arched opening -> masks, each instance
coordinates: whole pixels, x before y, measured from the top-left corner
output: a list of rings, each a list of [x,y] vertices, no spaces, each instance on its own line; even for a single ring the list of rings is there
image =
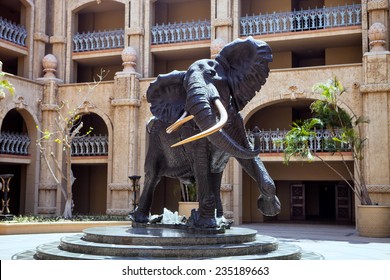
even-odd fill
[[[5,116],[1,124],[0,141],[0,174],[14,174],[10,181],[8,197],[9,199],[9,209],[11,214],[16,215],[34,212],[33,200],[26,198],[29,196],[34,196],[35,180],[35,173],[31,171],[35,169],[35,161],[31,159],[35,158],[36,149],[34,145],[29,144],[36,139],[36,133],[34,129],[35,123],[28,111],[12,109]],[[31,201],[29,205],[26,201]]]
[[[108,129],[103,119],[95,113],[91,113],[80,116],[83,123],[83,127],[80,132],[80,137],[72,142],[72,168],[73,174],[76,179],[73,185],[73,195],[74,207],[73,211],[75,214],[90,215],[102,215],[106,213],[107,196],[108,164]],[[89,131],[92,131],[88,135],[84,135]]]
[[[124,30],[125,24],[125,8],[124,4],[116,1],[90,1],[89,3],[78,8],[75,12],[73,18],[73,28],[74,32],[73,39],[73,47],[74,75],[76,82],[92,82],[100,74],[103,68],[105,72],[104,80],[113,80],[116,72],[123,71],[121,56],[121,52],[125,46],[125,34]]]
[[[31,10],[24,1],[4,0],[0,2],[0,37],[5,44],[0,45],[0,59],[3,63],[3,71],[13,74],[26,77],[25,68],[27,61],[28,50],[26,48],[28,45],[28,34],[30,14]]]
[[[175,1],[164,0],[153,3],[153,14],[151,32],[153,71],[151,75],[155,76],[175,70],[186,70],[196,60],[210,57],[210,48],[208,40],[211,38],[211,25],[210,21],[211,13],[211,1],[207,0],[191,0]],[[161,48],[161,45],[175,44],[178,43],[183,44],[178,48],[174,48],[170,50],[167,48]]]
[[[243,171],[242,181],[243,187],[242,203],[243,207],[243,222],[247,223],[256,222],[263,222],[275,220],[285,221],[304,220],[311,221],[344,222],[353,222],[353,197],[351,191],[344,181],[332,170],[319,161],[309,163],[304,161],[293,161],[287,165],[283,163],[283,148],[273,144],[278,139],[282,139],[284,131],[288,130],[294,121],[306,119],[312,117],[309,106],[313,100],[303,99],[295,101],[284,101],[262,108],[254,113],[246,124],[247,130],[253,130],[256,126],[261,132],[261,158],[274,181],[277,189],[277,194],[282,204],[282,212],[275,217],[264,217],[257,209],[257,199],[260,193],[254,181]],[[351,179],[344,163],[349,166],[353,170],[352,156],[349,156],[345,163],[342,158],[330,154],[324,146],[322,153],[329,154],[327,161],[345,177]],[[325,130],[317,133],[318,138],[312,141],[324,141],[325,137],[329,137]]]

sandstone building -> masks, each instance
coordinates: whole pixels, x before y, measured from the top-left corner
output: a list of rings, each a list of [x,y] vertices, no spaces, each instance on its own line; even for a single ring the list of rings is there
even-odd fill
[[[35,143],[41,136],[36,127],[55,130],[56,106],[65,102],[78,110],[86,127],[94,127],[89,137],[75,140],[73,144],[72,169],[76,180],[73,187],[74,213],[125,215],[134,208],[134,194],[129,175],[142,175],[147,139],[145,125],[151,114],[144,95],[150,83],[159,74],[175,70],[184,70],[197,59],[212,57],[227,43],[237,38],[251,36],[265,41],[273,48],[274,60],[270,65],[271,73],[265,86],[242,112],[248,132],[257,126],[263,133],[263,148],[260,156],[275,181],[283,209],[277,217],[265,218],[256,209],[257,191],[252,181],[233,158],[229,163],[223,177],[222,196],[226,215],[238,222],[259,222],[270,219],[285,220],[325,220],[354,222],[354,207],[358,202],[340,178],[320,162],[306,163],[296,161],[287,166],[283,164],[283,154],[273,143],[293,121],[310,116],[309,104],[317,97],[311,91],[312,85],[336,76],[348,90],[344,100],[353,111],[370,119],[370,124],[364,128],[364,136],[368,139],[364,162],[364,174],[374,201],[390,205],[390,132],[388,107],[390,90],[389,13],[390,0],[317,0],[313,1],[285,0],[66,0],[1,0],[0,5],[0,58],[5,76],[15,87],[15,94],[0,97],[0,174],[11,173],[10,211],[14,214],[60,215],[63,211],[64,201],[59,184],[55,182]],[[180,197],[174,189],[179,189],[177,180],[165,178],[160,182],[155,195],[158,199],[153,208],[154,213],[161,213],[163,204],[175,211]],[[345,172],[341,157],[324,154],[325,158],[341,172]],[[97,76],[103,69],[106,74],[103,80],[88,97],[84,98]],[[62,153],[59,145],[53,142],[51,147],[61,159]],[[354,165],[351,154],[346,152],[347,164]],[[319,140],[328,136],[325,131],[318,134]]]

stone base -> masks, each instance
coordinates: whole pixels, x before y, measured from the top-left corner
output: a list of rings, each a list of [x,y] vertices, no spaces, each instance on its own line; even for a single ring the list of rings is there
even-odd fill
[[[137,228],[122,226],[116,227],[101,227],[85,229],[82,234],[74,236],[65,236],[58,242],[40,245],[33,251],[24,252],[14,255],[12,259],[37,259],[48,260],[77,259],[131,259],[135,260],[146,259],[238,259],[244,260],[261,259],[297,260],[302,259],[324,259],[320,254],[303,252],[298,246],[281,243],[275,238],[263,235],[258,235],[255,230],[234,227],[221,234],[213,234],[189,233],[184,230],[168,228]]]

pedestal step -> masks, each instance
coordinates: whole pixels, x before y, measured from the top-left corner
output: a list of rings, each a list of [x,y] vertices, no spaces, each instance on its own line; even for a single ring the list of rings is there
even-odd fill
[[[35,251],[28,251],[15,255],[12,259],[41,259],[45,260],[82,259],[98,260],[105,259],[130,259],[134,260],[151,259],[212,259],[217,260],[224,259],[246,260],[267,259],[288,260],[311,259],[324,259],[321,255],[315,253],[303,252],[300,247],[291,244],[281,243],[271,236],[259,235],[253,230],[241,228],[233,228],[222,234],[213,235],[203,234],[192,234],[182,230],[172,229],[136,228],[120,226],[122,227],[108,227],[92,228],[85,230],[83,234],[63,237],[59,242],[44,244],[37,247]]]

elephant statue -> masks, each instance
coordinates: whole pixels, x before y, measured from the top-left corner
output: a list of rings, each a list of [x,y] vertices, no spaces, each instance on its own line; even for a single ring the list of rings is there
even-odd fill
[[[268,63],[272,60],[272,51],[265,42],[248,37],[244,40],[238,39],[226,45],[214,59],[204,59],[196,61],[185,71],[176,71],[161,75],[149,86],[146,94],[147,100],[151,105],[150,109],[154,117],[148,123],[149,143],[145,163],[145,177],[144,186],[138,206],[130,216],[135,222],[148,223],[154,190],[162,176],[177,178],[184,184],[196,182],[198,189],[199,210],[191,213],[192,225],[197,228],[217,228],[215,216],[221,217],[223,212],[220,194],[220,189],[223,171],[230,157],[235,157],[243,168],[256,182],[261,194],[258,200],[258,208],[265,216],[274,216],[280,212],[280,203],[277,197],[274,183],[258,156],[260,150],[249,143],[242,117],[239,112],[255,95],[265,83],[269,73]]]

